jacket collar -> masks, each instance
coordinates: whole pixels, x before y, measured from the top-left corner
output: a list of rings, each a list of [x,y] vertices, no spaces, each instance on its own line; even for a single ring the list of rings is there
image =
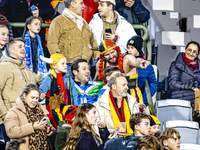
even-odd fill
[[[16,107],[22,111],[22,112],[26,113],[26,110],[24,104],[20,98],[19,96],[16,101]],[[38,102],[42,109],[44,113],[44,115],[46,115],[50,113]]]

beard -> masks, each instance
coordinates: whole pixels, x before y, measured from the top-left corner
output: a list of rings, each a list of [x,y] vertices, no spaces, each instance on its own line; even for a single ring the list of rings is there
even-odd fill
[[[118,60],[118,56],[114,56],[113,58],[116,58],[116,61],[114,62],[109,61],[112,59],[111,57],[108,61],[107,59],[107,62],[113,65],[117,65]]]
[[[116,90],[116,92],[119,96],[124,97],[128,96],[126,95],[128,94],[124,92],[122,93],[121,93]]]

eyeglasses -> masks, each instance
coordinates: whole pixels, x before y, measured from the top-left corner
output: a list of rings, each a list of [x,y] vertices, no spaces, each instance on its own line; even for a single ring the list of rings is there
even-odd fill
[[[198,51],[194,50],[193,52],[192,49],[188,48],[189,49],[186,49],[188,53],[192,53],[191,52],[193,53],[191,54],[198,55]]]

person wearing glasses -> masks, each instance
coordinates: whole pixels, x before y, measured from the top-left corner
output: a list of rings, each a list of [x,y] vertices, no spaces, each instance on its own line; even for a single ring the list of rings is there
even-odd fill
[[[171,97],[174,99],[178,99],[187,100],[191,102],[191,105],[193,109],[193,111],[197,111],[196,110],[200,112],[198,106],[199,108],[198,99],[200,104],[200,60],[198,57],[200,47],[198,42],[192,41],[187,44],[185,48],[185,52],[180,52],[177,57],[175,61],[171,64],[169,71],[168,81],[171,93]]]

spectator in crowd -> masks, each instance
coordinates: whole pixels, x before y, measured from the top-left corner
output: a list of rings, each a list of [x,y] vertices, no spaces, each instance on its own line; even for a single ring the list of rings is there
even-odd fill
[[[180,52],[177,57],[175,61],[172,62],[169,71],[168,81],[171,92],[171,97],[174,99],[180,99],[187,100],[191,102],[191,106],[195,112],[196,110],[200,112],[199,104],[197,100],[200,96],[199,92],[200,86],[199,88],[200,82],[200,61],[198,57],[199,51],[200,50],[199,43],[195,42],[196,41],[192,41],[187,44],[185,48],[185,52]],[[195,102],[197,107],[195,109]]]
[[[167,128],[165,129],[161,132],[161,133],[159,137],[159,139],[161,143],[164,148],[164,150],[179,150],[180,148],[180,143],[179,138],[180,140],[180,135],[178,131],[176,129],[172,128]]]
[[[137,24],[144,23],[148,21],[150,17],[150,13],[143,5],[141,1],[142,0],[116,0],[116,11],[118,11],[118,13],[124,17],[130,24]],[[140,34],[140,30],[136,30],[137,34],[141,35]]]
[[[160,129],[159,130],[161,124],[158,118],[152,115],[148,115],[151,117],[150,124],[151,128],[150,135],[158,137],[159,136],[161,132]]]
[[[103,40],[113,40],[116,44],[116,45],[120,47],[121,52],[124,53],[127,51],[126,44],[129,39],[133,36],[136,35],[135,31],[131,24],[129,23],[121,16],[115,11],[114,10],[115,4],[116,6],[115,0],[96,0],[94,1],[99,2],[99,8],[98,6],[99,13],[94,14],[94,15],[89,25],[91,30],[94,34],[94,37],[97,42],[98,45],[100,45]],[[106,31],[109,30],[111,31]]]
[[[13,35],[12,28],[9,22],[6,18],[6,17],[0,14],[0,24],[5,25],[6,25],[9,30],[9,40],[13,38]]]
[[[11,40],[10,41],[8,45],[9,53],[10,57],[3,57],[0,61],[0,70],[1,74],[0,87],[0,107],[0,124],[1,130],[4,134],[4,138],[6,141],[9,140],[6,136],[4,127],[3,122],[4,119],[9,109],[15,106],[16,100],[19,95],[20,95],[21,91],[25,85],[29,83],[33,83],[40,84],[42,80],[42,77],[34,73],[27,68],[26,67],[26,62],[24,61],[23,60],[25,56],[25,49],[24,40],[20,38],[15,38]]]
[[[151,96],[153,96],[157,90],[157,81],[155,75],[154,69],[153,69],[152,65],[148,65],[146,69],[142,68],[137,68],[138,76],[138,85],[141,90],[143,98],[143,101],[145,105],[148,105],[145,89],[145,85],[144,83],[146,78],[148,81],[151,94]],[[134,36],[130,39],[128,40],[127,45],[128,53],[129,55],[133,55],[134,57],[139,58],[145,59],[147,55],[143,54],[142,49],[143,40],[139,35],[135,35],[137,36]]]
[[[137,150],[163,150],[162,147],[161,143],[160,143],[156,137],[149,135],[145,135],[141,137],[140,138],[137,143]]]
[[[20,96],[16,101],[16,106],[9,110],[8,113],[5,118],[4,123],[7,134],[10,138],[11,139],[19,138],[23,138],[26,140],[26,144],[29,148],[30,150],[32,149],[37,150],[42,149],[51,150],[52,148],[50,141],[50,136],[54,136],[56,132],[56,131],[51,124],[46,121],[40,121],[44,118],[43,117],[47,116],[48,112],[38,101],[39,99],[39,93],[40,93],[39,89],[36,84],[30,83],[24,87]]]
[[[66,143],[66,146],[64,150],[91,150],[93,149],[104,150],[104,145],[105,141],[109,138],[112,138],[116,136],[116,134],[112,136],[112,135],[109,136],[109,131],[108,130],[105,123],[102,121],[97,121],[98,117],[98,114],[96,109],[94,105],[89,103],[82,103],[78,108],[76,113],[72,127],[70,131],[69,137]],[[95,125],[96,123],[99,128],[99,135],[93,130],[92,125]]]
[[[13,139],[13,140],[6,143],[6,149],[4,150],[28,150],[28,146],[26,144],[26,140],[21,138],[19,139]]]
[[[77,91],[78,97],[78,105],[80,105],[82,103],[93,103],[97,101],[98,94],[99,92],[102,88],[104,84],[103,82],[89,81],[90,75],[90,71],[88,63],[85,59],[77,59],[72,63],[71,68],[73,75],[74,80],[75,82],[75,86]]]
[[[45,20],[52,19],[54,12],[54,11],[50,3],[50,0],[7,0],[1,4],[0,7],[0,14],[4,15],[10,22],[25,22],[28,17],[33,16],[37,16],[35,17],[41,16],[43,20]],[[23,32],[23,28],[13,28],[13,31],[14,37],[18,37],[22,36]],[[29,9],[34,5],[35,6],[35,10],[33,12],[32,9]]]
[[[59,52],[63,54],[67,59],[68,63],[68,72],[70,76],[72,76],[71,67],[71,63],[75,61],[77,59],[84,59],[88,61],[94,56],[95,59],[99,55],[99,51],[94,51],[89,48],[93,47],[97,47],[98,46],[93,36],[93,34],[90,30],[89,26],[85,20],[81,17],[83,11],[85,7],[83,0],[66,0],[65,3],[65,7],[66,7],[61,15],[55,18],[52,22],[50,26],[48,38],[48,43],[47,43],[50,54],[55,54],[53,53]]]
[[[108,85],[109,83],[110,90],[106,90],[103,95],[98,101],[99,102],[95,105],[99,113],[100,120],[102,120],[107,126],[110,132],[112,132],[117,128],[119,123],[122,122],[126,122],[127,130],[127,135],[129,135],[133,133],[131,128],[130,127],[129,122],[131,115],[131,114],[139,112],[139,109],[143,111],[145,107],[145,105],[141,103],[137,103],[135,98],[130,95],[127,93],[128,87],[128,82],[127,82],[125,74],[121,73],[115,73],[114,75],[110,77],[109,81]]]
[[[142,113],[134,113],[136,114],[132,114],[130,120],[130,126],[133,131],[134,131],[134,135],[133,133],[127,141],[126,140],[127,148],[128,148],[132,150],[137,150],[137,146],[136,146],[138,141],[141,136],[148,135],[150,134],[151,127],[150,124],[150,116],[146,115],[148,114]]]
[[[110,77],[116,73],[120,73],[122,71],[116,66],[109,66],[105,68],[104,71],[104,82],[106,83],[103,87],[99,92],[98,97],[97,99],[102,96],[104,92],[108,89],[110,89],[108,85],[108,80],[109,82]]]
[[[67,72],[67,61],[64,55],[63,55],[59,53],[54,53],[56,54],[51,55],[50,59],[45,58],[47,59],[42,58],[42,60],[48,60],[47,63],[50,63],[51,69],[51,73],[45,77],[43,79],[41,84],[39,88],[40,90],[40,98],[41,100],[45,98],[46,95],[46,103],[45,101],[46,108],[49,112],[48,118],[49,116],[50,120],[55,127],[57,127],[59,119],[61,121],[66,118],[66,114],[61,111],[55,111],[56,109],[60,109],[61,104],[62,105],[64,110],[66,105],[78,105],[77,96],[74,80],[70,78]],[[63,114],[61,118],[58,117],[60,113]]]
[[[99,48],[101,52],[100,56],[100,60],[97,62],[96,69],[97,70],[95,79],[99,78],[98,79],[99,81],[103,81],[104,79],[103,73],[104,69],[105,68],[109,66],[117,66],[120,68],[121,72],[126,74],[129,88],[128,92],[134,97],[141,103],[143,103],[142,93],[138,87],[138,83],[137,81],[138,75],[136,69],[136,67],[140,68],[145,68],[149,65],[148,61],[138,58],[136,59],[134,56],[130,55],[125,55],[123,58],[118,45],[117,47],[113,42],[109,40],[104,40],[106,41],[103,41],[99,47]]]
[[[42,19],[39,17],[32,16],[26,19],[26,21],[23,36],[24,40],[26,41],[25,44],[26,55],[25,56],[24,61],[26,61],[26,67],[28,68],[37,74],[38,74],[44,77],[47,73],[47,68],[46,63],[41,60],[40,57],[40,56],[44,56],[42,45],[42,42],[40,36],[38,35],[40,31],[41,27]]]
[[[0,24],[0,58],[3,56],[9,56],[8,49],[8,44],[7,44],[9,36],[9,31],[6,25]]]

